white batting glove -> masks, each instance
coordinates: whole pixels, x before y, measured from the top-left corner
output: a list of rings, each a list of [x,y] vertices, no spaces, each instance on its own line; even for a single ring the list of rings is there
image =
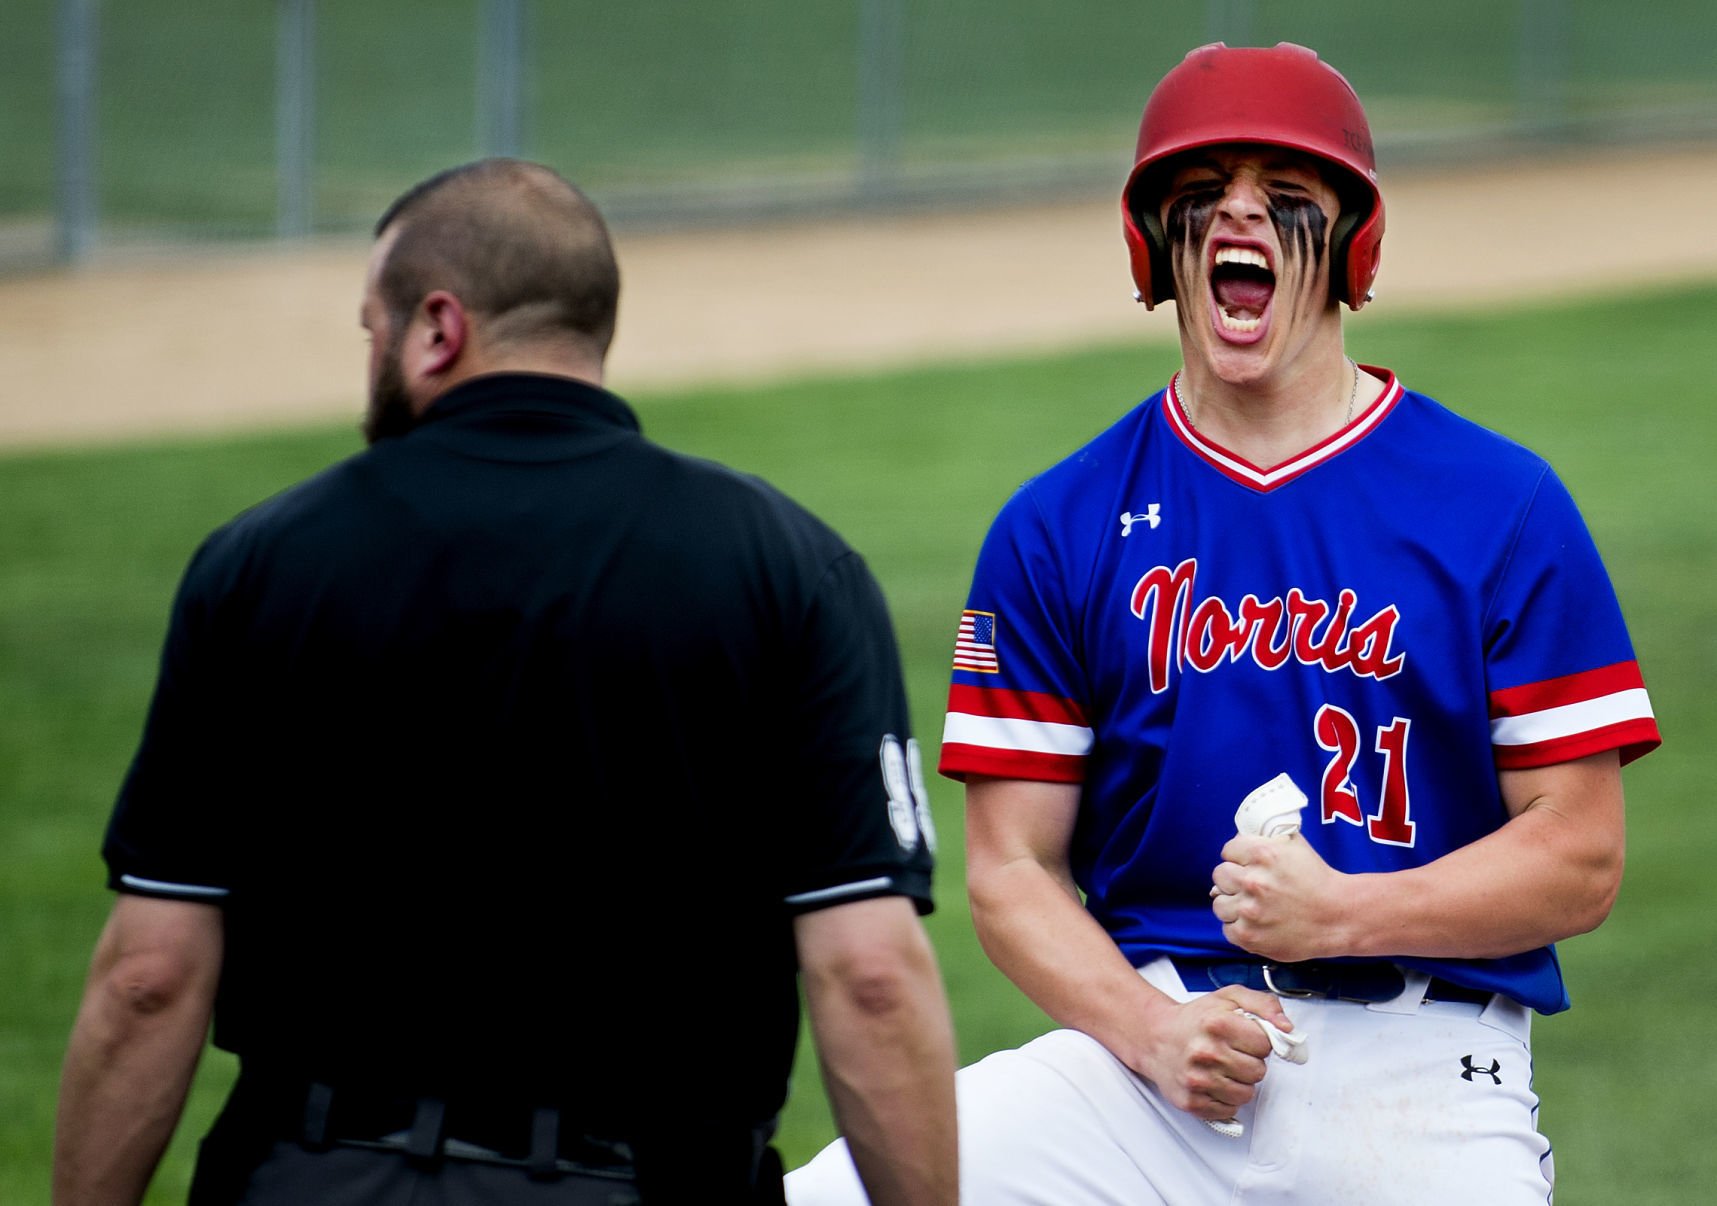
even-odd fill
[[[1282,773],[1254,790],[1245,797],[1235,814],[1236,831],[1242,836],[1283,837],[1301,831],[1300,814],[1309,801],[1287,773]],[[1272,1055],[1296,1064],[1306,1064],[1309,1054],[1305,1048],[1305,1034],[1283,1032],[1270,1021],[1243,1009],[1241,1014],[1257,1023],[1269,1039]],[[1235,1119],[1223,1120],[1207,1120],[1207,1125],[1219,1134],[1232,1138],[1244,1136],[1244,1125]]]
[[[1309,802],[1306,796],[1286,773],[1282,773],[1249,793],[1234,814],[1238,835],[1270,837],[1284,836],[1300,831],[1300,813]]]
[[[1240,1010],[1241,1014],[1257,1023],[1263,1030],[1270,1041],[1272,1054],[1295,1064],[1305,1064],[1308,1059],[1308,1053],[1305,1049],[1306,1035],[1298,1032],[1290,1033],[1281,1030],[1268,1020],[1245,1010]]]

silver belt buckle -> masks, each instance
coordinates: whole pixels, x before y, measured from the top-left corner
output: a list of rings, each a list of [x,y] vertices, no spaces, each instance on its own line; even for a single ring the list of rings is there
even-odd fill
[[[1322,995],[1312,991],[1284,989],[1276,985],[1271,972],[1277,965],[1266,961],[1262,967],[1262,975],[1268,990],[1279,997],[1294,999],[1312,999]]]

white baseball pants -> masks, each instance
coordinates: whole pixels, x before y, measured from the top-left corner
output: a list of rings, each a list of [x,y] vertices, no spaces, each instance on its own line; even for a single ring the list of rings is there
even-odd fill
[[[1228,1139],[1170,1104],[1098,1043],[1079,1032],[1057,1029],[1015,1050],[999,1052],[959,1071],[957,1080],[964,1206],[1514,1206],[1543,1206],[1552,1199],[1553,1169],[1549,1142],[1537,1131],[1527,1008],[1499,996],[1489,1005],[1421,1001],[1423,977],[1411,977],[1402,999],[1372,1005],[1307,998],[1284,1002],[1310,1056],[1303,1066],[1272,1058],[1256,1099],[1237,1114],[1245,1135]],[[862,1206],[867,1200],[842,1142],[837,1141],[785,1178],[789,1206]],[[1177,1000],[1191,997],[1166,959],[1140,973]]]

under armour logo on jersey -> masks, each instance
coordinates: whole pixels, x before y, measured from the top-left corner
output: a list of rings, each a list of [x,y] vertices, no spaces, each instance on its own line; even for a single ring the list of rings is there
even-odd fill
[[[1160,509],[1160,503],[1150,503],[1143,514],[1134,514],[1130,512],[1124,512],[1118,517],[1122,527],[1122,537],[1130,535],[1133,525],[1142,521],[1148,524],[1151,529],[1155,529],[1161,522]]]
[[[1470,1082],[1474,1080],[1475,1074],[1490,1076],[1496,1085],[1501,1085],[1500,1068],[1500,1060],[1494,1059],[1488,1068],[1476,1066],[1471,1055],[1465,1055],[1460,1059],[1464,1069],[1461,1075],[1463,1080]]]

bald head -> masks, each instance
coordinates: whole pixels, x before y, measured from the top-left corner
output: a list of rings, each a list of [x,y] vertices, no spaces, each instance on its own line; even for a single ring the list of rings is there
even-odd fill
[[[379,294],[396,329],[404,326],[423,298],[442,289],[456,296],[492,343],[502,346],[570,341],[600,360],[613,337],[619,286],[618,271],[607,227],[595,206],[575,187],[548,167],[515,159],[493,158],[450,169],[420,183],[394,203],[377,223],[376,236],[394,236],[376,281]]]

